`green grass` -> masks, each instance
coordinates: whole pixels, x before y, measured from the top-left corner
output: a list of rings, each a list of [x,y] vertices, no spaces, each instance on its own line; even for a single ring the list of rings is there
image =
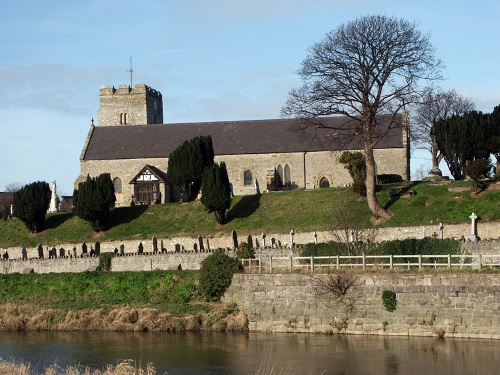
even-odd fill
[[[200,309],[187,303],[200,300],[197,290],[198,273],[194,271],[152,271],[150,272],[94,272],[50,274],[30,274],[24,275],[18,274],[0,275],[0,300],[4,303],[35,305],[40,307],[71,310],[90,309],[98,307],[111,307],[125,305],[144,306],[160,308],[179,314]]]
[[[293,228],[296,232],[307,231],[320,231],[333,229],[333,216],[341,201],[346,200],[350,212],[355,212],[357,219],[362,226],[371,227],[369,211],[365,200],[361,200],[348,188],[329,188],[331,189],[301,190],[268,193],[259,195],[233,197],[231,209],[227,211],[228,224],[218,225],[213,214],[208,213],[200,202],[162,204],[158,205],[114,208],[111,214],[111,229],[99,235],[98,240],[103,241],[137,239],[149,239],[154,235],[160,238],[171,238],[181,236],[214,236],[218,234],[229,234],[233,229],[240,235],[260,233],[287,233]],[[500,220],[500,190],[487,190],[478,197],[471,196],[471,190],[456,192],[449,191],[449,185],[432,185],[428,183],[413,183],[407,189],[416,192],[411,197],[390,201],[388,188],[395,185],[382,185],[377,193],[380,203],[394,214],[392,218],[381,224],[382,227],[436,224],[440,222],[447,224],[455,224],[469,221],[469,216],[474,211],[482,221]],[[47,214],[45,231],[32,236],[20,220],[10,220],[0,223],[0,247],[24,246],[33,247],[39,244],[49,244],[92,242],[96,240],[91,228],[87,223],[69,213]]]

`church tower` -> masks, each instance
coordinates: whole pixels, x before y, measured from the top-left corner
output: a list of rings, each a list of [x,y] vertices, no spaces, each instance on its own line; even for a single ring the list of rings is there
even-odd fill
[[[102,126],[136,125],[157,124],[163,124],[163,109],[162,94],[158,91],[144,84],[136,84],[134,88],[129,85],[120,85],[116,90],[114,86],[101,86],[100,91],[100,107],[97,114],[98,121],[97,125]]]

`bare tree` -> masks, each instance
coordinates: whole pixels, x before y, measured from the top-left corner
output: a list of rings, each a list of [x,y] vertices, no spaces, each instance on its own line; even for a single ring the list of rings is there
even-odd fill
[[[352,136],[362,137],[366,162],[366,181],[368,205],[374,217],[384,219],[392,216],[379,203],[376,197],[376,176],[374,156],[374,148],[391,128],[404,125],[396,121],[398,114],[409,104],[419,101],[420,95],[417,83],[420,79],[431,80],[440,79],[441,62],[434,57],[434,49],[429,40],[429,36],[421,34],[414,23],[384,16],[366,16],[342,25],[335,30],[327,34],[324,40],[312,46],[298,73],[303,81],[303,86],[290,91],[288,99],[281,112],[283,117],[295,117],[312,121],[305,121],[309,126],[328,127],[321,122],[320,116],[343,115],[348,117],[350,125],[332,128],[329,138],[338,140],[341,132],[347,132]],[[382,129],[378,120],[380,115],[389,115],[389,124]]]
[[[332,221],[333,227],[331,234],[335,242],[342,244],[346,255],[350,256],[355,255],[359,255],[366,251],[370,251],[370,246],[375,240],[375,231],[363,225],[360,219],[359,219],[362,215],[358,207],[354,207],[344,194],[333,208],[333,214]]]
[[[7,192],[14,193],[20,190],[23,186],[23,185],[17,182],[11,182],[5,186],[5,191]]]
[[[415,105],[415,114],[410,124],[411,131],[410,138],[412,144],[415,148],[428,150],[431,154],[432,166],[430,174],[442,176],[442,174],[439,168],[439,162],[443,159],[443,155],[439,150],[436,139],[432,131],[433,124],[440,119],[445,119],[454,115],[461,115],[474,109],[474,103],[469,99],[463,97],[454,90],[444,91],[438,88],[426,88],[422,97],[422,102]]]

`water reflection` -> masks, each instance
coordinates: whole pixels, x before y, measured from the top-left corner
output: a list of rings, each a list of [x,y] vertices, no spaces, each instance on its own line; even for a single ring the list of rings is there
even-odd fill
[[[371,374],[401,375],[406,374],[498,374],[500,342],[494,341],[395,337],[289,334],[256,334],[191,333],[179,334],[154,333],[77,332],[51,333],[29,332],[25,333],[1,333],[0,338],[0,357],[7,359],[11,357],[29,362],[39,370],[55,363],[62,367],[79,364],[93,368],[101,368],[108,364],[115,364],[124,359],[132,359],[143,365],[153,361],[158,374],[210,374],[217,375],[270,373],[291,375],[298,374],[332,374],[336,375]]]

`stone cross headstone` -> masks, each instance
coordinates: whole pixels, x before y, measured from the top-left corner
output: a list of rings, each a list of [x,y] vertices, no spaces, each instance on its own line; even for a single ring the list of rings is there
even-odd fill
[[[470,240],[474,242],[478,240],[477,236],[476,227],[476,221],[478,217],[474,214],[473,212],[469,218],[471,219],[471,234],[469,238]]]
[[[316,231],[313,233],[314,241],[314,243],[317,244],[317,239],[318,235]]]

